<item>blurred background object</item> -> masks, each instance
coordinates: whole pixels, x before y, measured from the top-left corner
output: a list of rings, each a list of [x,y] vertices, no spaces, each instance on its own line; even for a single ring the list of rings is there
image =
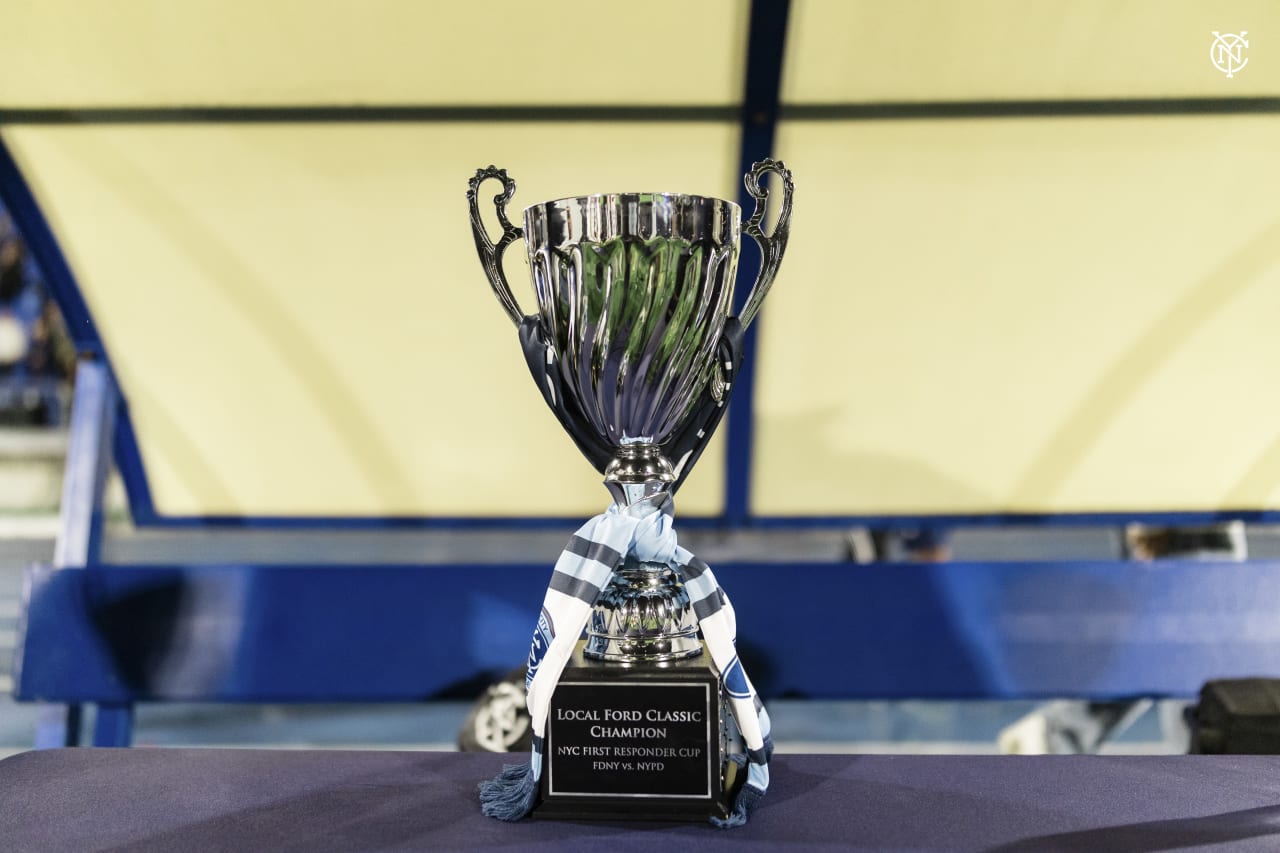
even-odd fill
[[[0,425],[11,427],[31,427],[59,426],[65,422],[70,399],[69,384],[74,371],[75,352],[56,304],[50,298],[38,268],[30,258],[22,239],[8,214],[0,206]]]
[[[1152,708],[1156,707],[1164,740],[1171,752],[1185,752],[1193,741],[1188,718],[1190,702],[1168,698],[1157,702],[1143,697],[1134,701],[1109,702],[1059,701],[1047,704],[1001,731],[998,740],[1001,751],[1010,754],[1077,754],[1098,752],[1106,742],[1119,736]],[[1245,561],[1248,555],[1244,523],[1236,521],[1218,524],[1187,527],[1168,526],[1156,527],[1135,523],[1127,525],[1124,539],[1127,556],[1135,561],[1178,560],[1232,562]],[[1280,744],[1280,730],[1276,731],[1278,744]]]

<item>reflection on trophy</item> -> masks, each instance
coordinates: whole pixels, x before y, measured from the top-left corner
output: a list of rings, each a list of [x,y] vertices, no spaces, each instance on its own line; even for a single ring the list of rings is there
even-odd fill
[[[761,270],[740,317],[730,316],[742,224],[739,205],[715,198],[665,193],[600,194],[539,203],[525,209],[523,229],[512,225],[505,212],[516,186],[503,169],[479,169],[467,194],[477,249],[491,286],[518,331],[529,367],[546,401],[585,456],[601,471],[614,504],[575,533],[557,562],[534,634],[526,683],[535,736],[531,764],[511,766],[481,788],[484,813],[513,821],[533,811],[561,816],[709,818],[721,826],[741,825],[768,785],[769,722],[734,649],[736,628],[732,606],[707,565],[679,546],[672,524],[672,495],[693,467],[725,410],[740,360],[742,333],[755,316],[776,275],[788,237],[793,187],[790,174],[780,161],[754,163],[744,182],[756,205],[744,228],[762,248]],[[525,240],[538,313],[524,317],[502,271],[503,251],[520,236]],[[482,222],[477,191],[490,178],[503,188],[494,198],[501,233],[493,240]],[[784,193],[771,235],[762,229],[769,193],[760,181],[771,171],[778,176]],[[725,705],[733,716],[747,753],[733,761],[725,755]]]

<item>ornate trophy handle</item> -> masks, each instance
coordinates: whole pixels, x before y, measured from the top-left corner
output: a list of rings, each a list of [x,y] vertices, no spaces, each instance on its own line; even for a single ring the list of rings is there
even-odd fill
[[[782,161],[767,158],[753,164],[744,181],[747,191],[755,200],[755,209],[743,228],[759,245],[762,257],[760,271],[739,319],[744,329],[751,324],[773,282],[785,250],[789,234],[794,186],[791,174]],[[783,189],[782,206],[772,234],[767,236],[762,229],[763,219],[768,206],[769,190],[760,181],[770,170],[781,178]]]
[[[507,246],[512,242],[523,237],[522,229],[512,224],[506,216],[506,206],[516,190],[516,182],[508,176],[506,170],[491,166],[478,170],[469,182],[468,199],[472,229],[478,255],[493,290],[508,315],[517,327],[523,318],[520,308],[511,291],[502,267],[502,257]],[[502,227],[502,234],[496,244],[490,238],[481,217],[477,196],[480,185],[488,179],[497,179],[502,185],[503,191],[493,197],[499,221]]]

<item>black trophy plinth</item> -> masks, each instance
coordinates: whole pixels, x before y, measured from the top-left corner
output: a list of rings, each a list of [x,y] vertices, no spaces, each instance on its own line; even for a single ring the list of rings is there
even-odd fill
[[[730,762],[726,779],[720,685],[707,652],[696,658],[670,662],[622,665],[585,659],[581,641],[559,680],[549,710],[540,803],[534,817],[614,819],[695,820],[726,816],[737,765]]]

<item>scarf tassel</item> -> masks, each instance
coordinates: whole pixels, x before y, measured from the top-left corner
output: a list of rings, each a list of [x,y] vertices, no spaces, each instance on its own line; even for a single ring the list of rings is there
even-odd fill
[[[763,798],[765,792],[753,786],[748,784],[742,787],[736,797],[733,810],[728,817],[722,819],[713,817],[709,821],[716,827],[722,829],[729,829],[742,826],[747,823],[749,813],[757,807]]]
[[[517,821],[527,816],[532,812],[538,793],[538,779],[533,772],[530,763],[503,766],[503,771],[493,779],[478,784],[483,815],[506,821]]]

